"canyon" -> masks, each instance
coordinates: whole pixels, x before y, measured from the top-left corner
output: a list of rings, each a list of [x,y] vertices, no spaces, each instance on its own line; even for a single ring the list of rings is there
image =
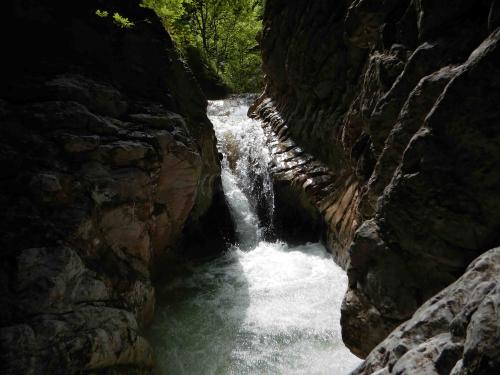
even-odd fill
[[[213,259],[244,238],[259,251],[234,253],[243,268],[257,259],[266,270],[265,249],[278,268],[304,262],[306,267],[327,267],[322,244],[302,244],[321,241],[334,260],[348,275],[339,318],[343,344],[364,361],[351,373],[355,375],[422,374],[498,374],[500,370],[500,4],[495,0],[313,0],[267,0],[263,17],[263,33],[259,36],[266,86],[249,108],[249,117],[261,123],[267,151],[266,174],[245,176],[249,195],[255,198],[255,210],[244,217],[266,224],[243,233],[223,187],[224,168],[235,162],[238,150],[218,150],[213,126],[207,115],[207,95],[154,13],[140,6],[140,1],[97,0],[77,1],[22,0],[6,2],[0,24],[5,52],[0,91],[1,239],[1,374],[152,374],[158,362],[148,334],[161,301],[170,295],[158,291],[185,266],[186,259]],[[221,281],[240,285],[241,270],[232,264],[205,273],[233,272]],[[95,11],[117,12],[131,22],[127,27]],[[302,249],[291,258],[285,257],[296,245]],[[327,285],[319,283],[310,287],[329,290]],[[247,164],[247,172],[264,165]],[[320,307],[339,308],[334,302]],[[284,239],[286,246],[271,241]]]

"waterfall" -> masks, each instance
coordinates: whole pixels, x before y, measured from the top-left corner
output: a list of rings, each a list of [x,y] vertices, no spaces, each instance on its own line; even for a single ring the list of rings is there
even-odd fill
[[[219,143],[219,151],[224,155],[222,176],[224,189],[237,230],[238,244],[221,257],[201,264],[193,264],[188,272],[171,283],[163,292],[167,304],[162,306],[152,330],[152,339],[157,349],[157,359],[160,374],[188,375],[263,374],[331,374],[340,375],[347,374],[360,362],[342,343],[340,329],[340,308],[343,295],[347,287],[347,278],[343,270],[336,265],[321,244],[309,244],[293,247],[281,242],[271,242],[274,201],[272,183],[268,168],[270,157],[259,122],[246,118],[249,97],[240,97],[227,100],[211,102],[208,113],[213,124]]]
[[[272,220],[274,208],[274,198],[272,181],[269,171],[270,155],[267,147],[264,133],[259,122],[247,117],[247,111],[251,97],[244,96],[230,100],[215,101],[211,103],[208,113],[213,124],[218,141],[218,149],[224,156],[222,163],[222,178],[223,186],[235,223],[240,248],[249,249],[256,245],[259,241],[272,235]]]

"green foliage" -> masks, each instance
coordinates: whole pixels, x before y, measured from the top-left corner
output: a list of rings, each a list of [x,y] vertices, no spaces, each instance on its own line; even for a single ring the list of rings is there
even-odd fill
[[[103,10],[97,9],[95,13],[98,17],[105,18],[110,14],[107,11]]]
[[[181,50],[185,50],[191,46],[196,46],[215,69],[232,88],[235,92],[256,92],[260,90],[262,85],[261,60],[257,45],[256,36],[261,28],[262,0],[144,0],[144,5],[155,10]]]
[[[113,23],[119,27],[122,28],[130,28],[134,26],[134,23],[128,19],[128,18],[121,15],[117,12],[115,12],[112,17]],[[101,18],[106,18],[109,16],[109,12],[105,10],[97,9],[95,12],[96,16],[97,16]]]
[[[113,15],[113,20],[115,24],[121,28],[130,28],[134,26],[134,23],[132,22],[127,18],[123,16],[116,12]]]

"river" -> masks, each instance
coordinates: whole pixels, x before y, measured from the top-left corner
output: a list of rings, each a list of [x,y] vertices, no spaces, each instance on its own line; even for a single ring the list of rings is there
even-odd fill
[[[185,274],[169,284],[163,294],[169,302],[162,306],[152,329],[160,375],[291,374],[324,374],[339,375],[348,374],[360,361],[342,344],[340,326],[340,308],[343,295],[347,287],[347,278],[343,270],[335,264],[323,246],[317,243],[293,247],[279,241],[270,241],[268,236],[272,229],[272,221],[259,220],[257,213],[258,205],[271,217],[274,204],[271,181],[268,171],[269,158],[262,129],[257,121],[247,118],[248,98],[235,98],[226,100],[210,102],[209,116],[214,125],[219,149],[224,155],[222,176],[224,189],[236,227],[238,243],[219,258],[200,264],[193,264]]]

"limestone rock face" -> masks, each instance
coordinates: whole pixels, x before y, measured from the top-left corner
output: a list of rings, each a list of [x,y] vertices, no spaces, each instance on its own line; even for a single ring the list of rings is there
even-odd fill
[[[1,23],[4,48],[10,52],[4,59],[0,91],[0,165],[2,169],[0,231],[1,370],[5,374],[59,374],[88,373],[145,374],[151,372],[154,364],[152,350],[141,332],[152,321],[155,305],[154,279],[164,275],[163,264],[192,225],[203,231],[205,221],[212,222],[216,211],[222,223],[229,223],[229,213],[221,196],[220,169],[213,130],[206,116],[206,100],[193,77],[176,54],[173,44],[153,12],[139,7],[139,1],[8,1]],[[96,9],[120,13],[135,24],[129,28],[122,28],[110,17],[98,17]],[[230,228],[221,228],[212,223],[207,235],[223,249],[222,231],[230,234]]]
[[[364,363],[354,371],[352,375],[371,374],[421,374],[432,375],[449,374],[454,375],[477,374],[494,374],[500,372],[500,332],[498,327],[500,316],[500,247],[487,252],[474,261],[457,281],[430,299],[416,311],[412,318],[398,327],[381,343],[371,352]]]
[[[293,1],[271,0],[266,3],[263,35],[261,44],[267,83],[266,90],[253,106],[252,115],[264,121],[273,151],[275,178],[279,191],[292,192],[315,227],[323,227],[325,242],[337,260],[348,272],[349,284],[342,311],[343,339],[353,352],[364,357],[396,327],[408,319],[428,299],[461,276],[472,259],[500,244],[500,171],[500,113],[499,18],[497,1],[445,1],[393,0]]]

